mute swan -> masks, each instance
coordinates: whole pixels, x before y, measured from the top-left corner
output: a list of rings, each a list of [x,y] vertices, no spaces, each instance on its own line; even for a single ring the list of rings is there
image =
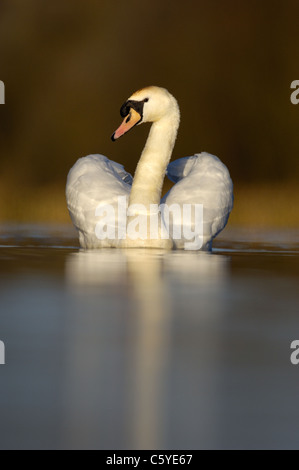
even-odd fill
[[[79,159],[68,175],[66,191],[67,203],[72,221],[79,234],[81,248],[92,249],[107,247],[140,247],[170,249],[174,248],[181,249],[187,246],[184,231],[179,239],[164,238],[161,234],[161,211],[159,206],[165,173],[170,180],[176,184],[163,199],[162,203],[168,206],[176,205],[180,208],[188,204],[203,204],[203,209],[201,242],[197,248],[203,250],[211,250],[213,240],[226,225],[233,206],[233,185],[227,168],[218,158],[207,153],[202,153],[179,159],[169,164],[176,138],[180,120],[180,112],[176,99],[164,88],[151,86],[135,92],[122,106],[120,112],[124,120],[112,136],[112,141],[116,140],[137,125],[146,122],[153,122],[148,138],[137,167],[134,179],[125,171],[123,166],[110,160],[102,155],[92,155]],[[119,234],[120,217],[125,217],[125,228],[137,213],[143,213],[141,208],[145,206],[146,216],[150,220],[149,207],[157,207],[156,216],[159,226],[155,237],[150,236],[149,228],[146,229],[146,236],[133,239]],[[115,209],[116,221],[108,217],[106,221],[115,237],[99,238],[96,228],[101,212],[107,205]],[[182,224],[174,214],[169,222],[172,228]],[[121,195],[125,207],[121,209],[119,203]],[[128,207],[135,207],[133,212],[126,212]],[[189,225],[194,226],[194,213]]]

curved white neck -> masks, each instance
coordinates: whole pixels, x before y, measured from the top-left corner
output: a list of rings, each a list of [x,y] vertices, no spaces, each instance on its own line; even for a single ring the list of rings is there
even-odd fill
[[[179,109],[177,103],[166,116],[153,123],[145,146],[137,166],[130,196],[129,205],[138,204],[142,204],[149,207],[149,204],[160,204],[163,183],[167,167],[171,157],[172,152],[175,142],[179,125],[180,117]]]

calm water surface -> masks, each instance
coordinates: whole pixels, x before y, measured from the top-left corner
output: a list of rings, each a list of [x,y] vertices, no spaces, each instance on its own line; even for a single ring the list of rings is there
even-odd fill
[[[299,448],[299,366],[292,366],[290,360],[290,343],[299,337],[299,231],[255,232],[227,229],[218,241],[212,254],[131,250],[127,251],[107,250],[92,252],[80,252],[72,229],[63,227],[1,226],[0,234],[0,338],[6,345],[6,366],[0,366],[0,448],[140,449],[273,448]]]

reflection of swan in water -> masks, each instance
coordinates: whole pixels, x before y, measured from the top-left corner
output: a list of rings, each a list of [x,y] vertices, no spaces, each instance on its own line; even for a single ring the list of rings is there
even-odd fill
[[[116,285],[124,279],[125,279],[127,270],[127,259],[124,251],[116,250],[106,250],[104,249],[100,251],[82,251],[71,254],[67,261],[66,268],[66,277],[70,285],[87,286],[99,286],[107,284],[112,284]]]
[[[129,418],[126,425],[131,444],[136,448],[158,448],[166,439],[165,435],[167,424],[165,406],[169,385],[167,379],[172,359],[172,334],[175,316],[188,319],[188,315],[193,315],[191,305],[185,304],[180,312],[179,302],[183,291],[188,292],[190,303],[195,293],[197,302],[199,290],[201,304],[194,305],[194,314],[205,316],[209,313],[216,315],[221,307],[216,291],[221,290],[227,274],[227,257],[201,253],[197,255],[185,252],[172,253],[155,250],[102,250],[100,251],[74,253],[69,256],[66,266],[66,278],[70,290],[76,299],[88,304],[93,296],[98,310],[92,314],[103,317],[102,335],[110,331],[111,326],[105,327],[105,320],[116,314],[120,325],[114,325],[116,337],[124,334],[123,327],[129,336],[129,346],[124,347],[123,343],[109,339],[109,347],[114,349],[113,355],[121,354],[124,358],[123,370],[112,372],[126,375],[125,389],[118,392],[118,397]],[[69,343],[71,348],[76,346],[77,351],[86,347],[81,338],[84,319],[82,305],[75,300],[74,316],[78,308],[78,327],[72,329],[72,339]],[[67,380],[73,385],[69,393],[71,394],[80,387],[81,373],[86,374],[86,370],[80,372],[81,359],[77,358],[70,373],[72,377]],[[95,334],[93,343],[89,341],[89,361],[99,361],[99,342],[103,341]],[[119,303],[123,309],[120,315],[111,310],[111,304],[105,305],[108,291],[111,297],[120,297]],[[85,417],[84,422],[92,431],[99,425],[92,409],[89,416]],[[209,404],[213,395],[209,389],[204,401]],[[68,426],[74,430],[79,426],[72,421]],[[84,384],[89,380],[93,382],[95,378],[84,379]],[[76,357],[76,351],[72,351],[71,358]],[[80,394],[72,402],[80,401]],[[211,284],[213,288],[213,294],[208,290]],[[108,362],[106,372],[112,367]],[[77,416],[75,412],[69,419]],[[98,372],[104,377],[106,373]],[[206,308],[207,303],[211,304]]]
[[[138,271],[142,281],[137,283],[151,286],[151,279],[155,279],[156,286],[161,283],[161,276],[162,272],[169,274],[171,279],[173,278],[189,285],[197,284],[206,284],[213,280],[218,283],[226,279],[227,269],[229,258],[226,256],[204,253],[195,254],[190,252],[174,252],[168,253],[161,250],[151,250],[149,251],[141,249],[133,250],[104,250],[82,251],[70,255],[67,261],[66,268],[66,273],[67,279],[70,285],[87,286],[99,286],[107,284],[113,284],[117,285],[118,282],[123,282],[129,274]],[[137,279],[135,279],[134,284],[136,288]]]

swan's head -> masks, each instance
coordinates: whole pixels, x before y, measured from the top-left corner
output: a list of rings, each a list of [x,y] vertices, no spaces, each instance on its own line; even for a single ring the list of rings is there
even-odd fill
[[[134,93],[121,107],[120,113],[124,120],[119,128],[114,133],[111,138],[114,141],[126,133],[135,126],[147,122],[156,122],[174,113],[179,116],[179,110],[177,102],[175,99],[166,89],[154,86],[150,86],[142,89]]]

